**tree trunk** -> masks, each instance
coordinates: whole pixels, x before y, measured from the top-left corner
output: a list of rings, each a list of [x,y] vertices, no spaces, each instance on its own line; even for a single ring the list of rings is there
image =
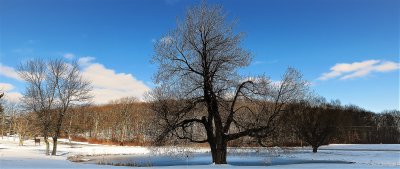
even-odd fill
[[[44,139],[44,141],[46,145],[46,150],[45,154],[48,155],[50,154],[50,147],[49,142],[47,136],[45,136]]]
[[[2,125],[1,136],[3,140],[4,133],[5,121],[5,115],[3,111],[2,119],[2,123],[1,127]]]
[[[58,138],[57,137],[53,137],[53,146],[52,155],[56,155],[57,147],[57,140]]]
[[[313,148],[313,153],[317,153],[317,151],[318,147],[316,146],[311,147]]]
[[[11,118],[9,126],[8,133],[11,137],[12,133],[11,132],[12,126],[12,122],[13,122],[12,118]],[[14,139],[15,141],[15,136]]]
[[[19,146],[23,146],[23,137],[20,133],[19,136]]]
[[[215,149],[218,151],[216,151],[215,156],[213,160],[215,164],[227,164],[226,158],[227,156],[227,148],[225,144],[223,147]]]
[[[222,141],[218,143],[210,142],[209,142],[211,150],[212,158],[213,163],[216,164],[227,164],[227,159],[226,161],[227,153],[227,142],[223,141]],[[217,140],[216,142],[218,142]]]
[[[213,92],[213,88],[209,78],[206,74],[206,76],[204,76],[204,95],[205,101],[207,104],[207,110],[209,114],[209,115],[206,126],[207,136],[208,140],[211,150],[213,163],[218,164],[227,164],[226,158],[227,152],[227,142],[224,138],[223,127],[221,116],[219,113],[218,103],[216,99],[215,93]],[[207,72],[209,71],[204,71]],[[215,137],[214,135],[215,132]]]
[[[57,143],[58,137],[59,137],[61,132],[62,122],[64,116],[64,112],[63,112],[61,113],[60,113],[58,118],[57,121],[56,130],[53,137],[52,136],[53,140],[53,146],[52,155],[56,155],[57,149]]]
[[[72,128],[71,130],[72,126],[72,119],[73,115],[71,115],[71,116],[68,129],[68,134],[67,132],[69,144],[72,146],[71,139],[71,132]]]
[[[94,138],[97,138],[98,128],[98,123],[99,123],[97,118],[95,118],[95,125],[94,134]]]
[[[121,128],[120,144],[120,146],[123,146],[125,137],[125,126]]]

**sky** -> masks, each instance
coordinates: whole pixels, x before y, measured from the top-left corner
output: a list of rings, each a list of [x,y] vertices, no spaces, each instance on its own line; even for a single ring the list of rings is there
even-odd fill
[[[400,1],[394,0],[220,0],[210,0],[206,3],[221,5],[226,13],[228,22],[237,21],[234,31],[246,33],[242,46],[251,52],[254,58],[249,66],[238,71],[245,76],[264,74],[278,81],[289,66],[298,69],[311,84],[311,89],[328,100],[339,99],[342,104],[354,104],[371,111],[380,112],[384,110],[400,109],[399,92],[399,51]],[[106,103],[110,100],[128,96],[142,98],[143,94],[154,87],[153,76],[158,67],[149,61],[154,54],[153,45],[169,31],[175,28],[177,19],[183,18],[186,10],[193,5],[198,5],[201,1],[176,0],[0,0],[0,90],[5,91],[8,100],[15,101],[20,97],[25,85],[15,72],[15,68],[22,62],[35,58],[64,58],[68,60],[77,60],[81,66],[83,76],[93,82],[94,103]]]

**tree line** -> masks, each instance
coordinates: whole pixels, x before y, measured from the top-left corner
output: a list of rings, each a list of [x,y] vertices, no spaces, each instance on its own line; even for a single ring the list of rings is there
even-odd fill
[[[269,138],[263,141],[262,146],[311,146],[317,148],[322,145],[333,143],[350,144],[400,144],[400,111],[397,110],[385,111],[378,113],[371,112],[354,105],[340,105],[339,101],[334,101],[328,102],[320,97],[311,101],[302,101],[288,105],[288,111],[280,116],[277,125]],[[131,97],[127,97],[113,101],[105,105],[82,105],[72,108],[66,115],[61,128],[60,136],[71,140],[82,141],[87,141],[93,143],[121,145],[155,145],[160,141],[159,138],[162,134],[157,113],[152,110],[155,103],[147,103]],[[15,103],[2,100],[2,104],[0,118],[1,136],[12,135],[14,134],[20,137],[20,145],[23,145],[23,141],[30,139],[36,136],[42,136],[40,121],[35,113],[24,111],[22,106]],[[258,140],[255,140],[250,137],[244,137],[230,143],[228,146],[235,147],[248,147],[259,146]],[[183,140],[175,139],[172,134],[163,142],[168,145],[181,144],[187,143]],[[202,130],[199,126],[191,128],[192,135],[196,134],[196,137],[204,137]],[[50,127],[56,128],[56,121],[52,121]],[[52,119],[56,119],[57,114],[53,112]],[[205,112],[199,111],[194,113],[200,115]],[[173,103],[174,106],[179,103]],[[244,102],[242,104],[249,104]]]

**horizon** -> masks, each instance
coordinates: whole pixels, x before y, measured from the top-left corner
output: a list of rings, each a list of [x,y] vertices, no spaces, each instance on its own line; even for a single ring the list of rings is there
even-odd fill
[[[287,67],[292,67],[300,71],[311,84],[311,89],[328,100],[339,99],[343,105],[353,104],[370,111],[378,113],[385,110],[400,109],[399,91],[400,81],[399,46],[400,2],[395,0],[379,1],[370,0],[362,1],[352,0],[326,1],[310,0],[300,1],[280,0],[258,1],[243,1],[214,0],[206,2],[212,5],[220,4],[227,13],[228,21],[239,20],[233,30],[246,33],[242,46],[252,52],[253,60],[249,66],[239,70],[239,74],[245,76],[267,75],[273,80],[278,81]],[[155,42],[161,40],[166,33],[175,28],[177,18],[182,19],[187,8],[200,3],[200,1],[173,0],[131,1],[120,0],[116,1],[103,0],[71,1],[65,0],[53,1],[49,0],[23,1],[0,0],[0,90],[6,92],[7,100],[16,101],[24,90],[24,84],[14,70],[19,63],[34,58],[63,58],[67,60],[77,60],[82,69],[83,76],[93,82],[94,103],[101,104],[123,97],[130,96],[142,98],[144,93],[152,89],[155,85],[151,79],[158,67],[150,63]]]

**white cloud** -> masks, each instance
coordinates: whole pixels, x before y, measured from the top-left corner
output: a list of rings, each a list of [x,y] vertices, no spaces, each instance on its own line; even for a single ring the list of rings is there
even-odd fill
[[[245,78],[241,80],[240,79],[240,83],[247,81],[251,81],[256,83],[262,81],[263,79],[263,77],[260,77],[250,76]]]
[[[14,87],[12,84],[6,83],[1,83],[0,81],[0,91],[10,91],[15,88]]]
[[[78,64],[82,66],[88,66],[91,62],[92,61],[96,59],[94,57],[86,56],[87,57],[82,57],[78,59]]]
[[[386,61],[388,62],[383,62],[382,64],[377,66],[376,69],[377,71],[381,72],[385,72],[394,70],[399,69],[400,65],[399,63],[391,62],[390,62]]]
[[[67,59],[71,59],[75,58],[75,55],[71,53],[67,53],[62,56]]]
[[[11,84],[7,83],[0,83],[0,90],[2,94],[4,91],[4,97],[7,101],[12,102],[18,102],[19,100],[22,96],[22,94],[18,92],[12,92],[11,90],[15,89],[13,88],[15,87]]]
[[[14,68],[3,65],[0,62],[0,75],[3,76],[7,77],[21,81],[23,80],[23,79],[19,77],[17,72],[14,69]]]
[[[400,68],[400,64],[395,62],[390,61],[372,60],[365,60],[367,61],[348,63],[339,63],[334,66],[330,68],[331,71],[327,73],[324,73],[317,79],[322,80],[327,80],[333,78],[338,78],[342,80],[357,78],[366,76],[374,72],[387,72],[396,70]]]
[[[126,73],[118,73],[114,70],[106,67],[102,64],[93,62],[96,58],[87,56],[89,57],[83,57],[78,59],[78,63],[82,68],[82,75],[84,79],[91,81],[93,88],[92,94],[94,95],[93,103],[101,104],[124,97],[132,96],[137,98],[142,99],[145,92],[149,91],[150,89],[145,83],[141,81],[136,79],[132,74]],[[9,101],[18,101],[22,97],[21,93],[12,91],[14,88],[13,84],[3,83],[0,82],[0,90],[5,92],[5,99]],[[0,64],[0,75],[4,76],[18,80],[22,80],[18,75],[14,68],[6,66]]]
[[[126,73],[118,73],[111,69],[107,68],[103,65],[99,63],[95,63],[91,62],[96,58],[90,57],[79,58],[78,62],[83,68],[82,74],[84,78],[92,82],[93,87],[94,87],[92,92],[94,95],[94,102],[99,104],[106,103],[112,100],[118,99],[122,97],[132,96],[137,98],[142,99],[145,92],[149,91],[150,89],[145,83],[141,81],[136,79],[132,74]]]
[[[5,92],[4,98],[8,101],[11,102],[17,102],[21,99],[19,98],[22,98],[22,94],[18,92]]]

